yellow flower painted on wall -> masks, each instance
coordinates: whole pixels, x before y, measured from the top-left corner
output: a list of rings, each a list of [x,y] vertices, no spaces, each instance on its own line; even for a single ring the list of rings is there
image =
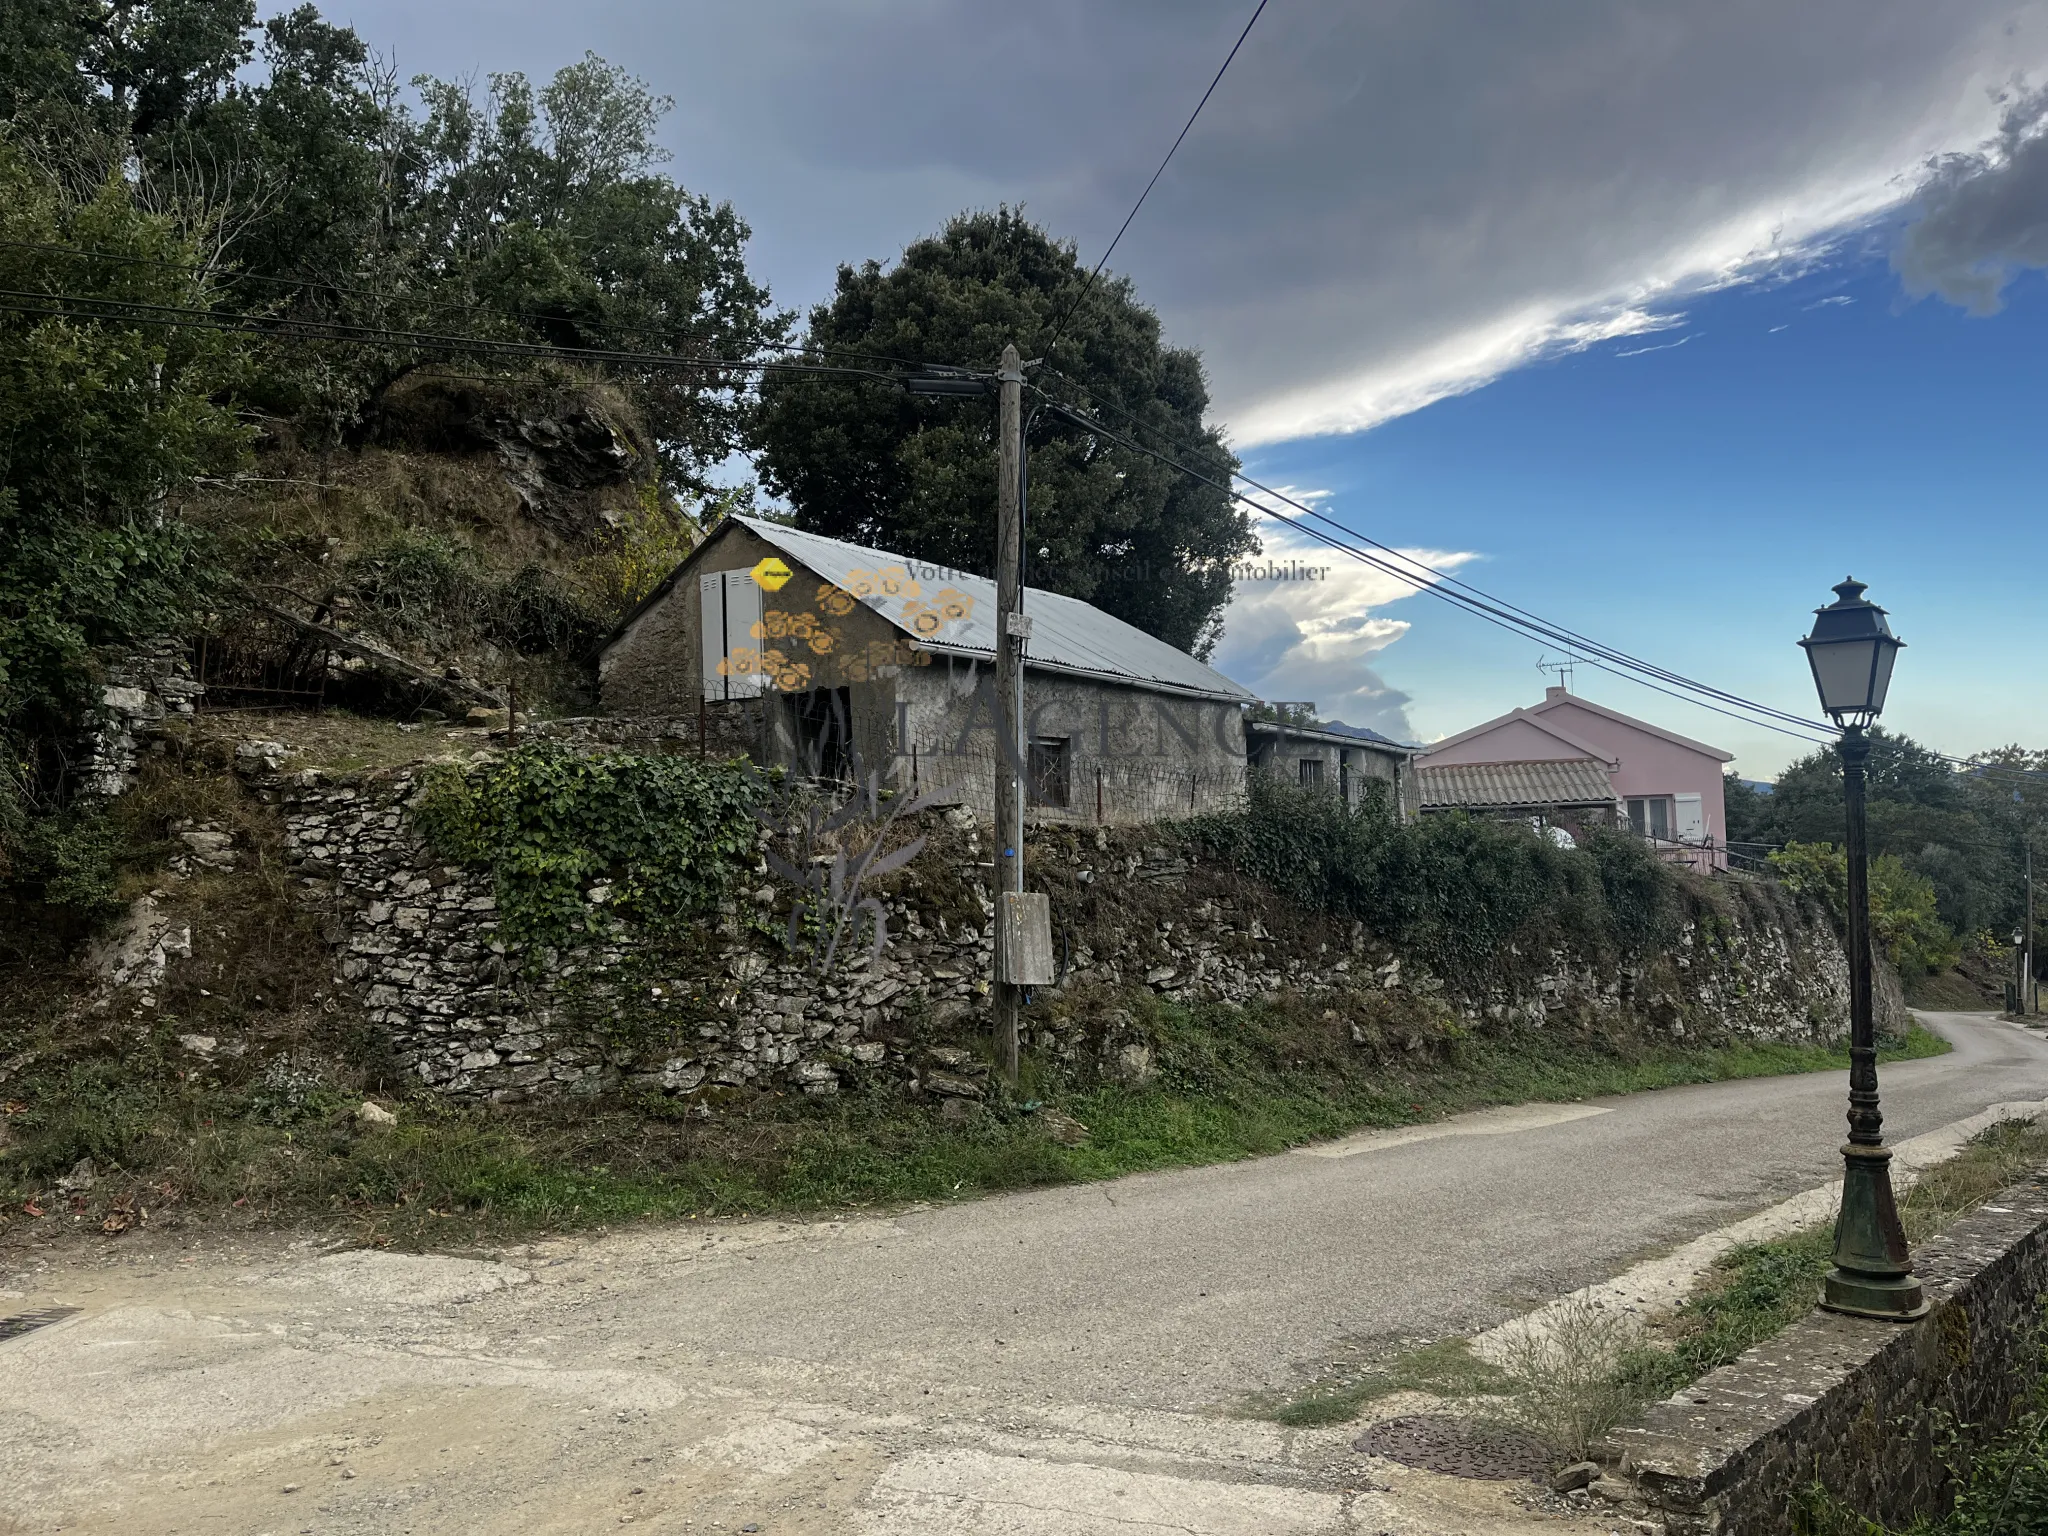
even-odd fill
[[[850,613],[857,602],[852,594],[832,583],[826,581],[819,586],[816,596],[817,605],[834,616],[842,617]]]
[[[906,603],[902,611],[902,621],[916,633],[922,636],[934,635],[947,624],[962,621],[972,613],[975,599],[949,586],[940,590],[930,602],[914,601]]]
[[[874,571],[856,568],[848,571],[844,585],[847,591],[861,598],[876,595],[893,597],[914,598],[921,594],[921,586],[902,565],[889,565]]]

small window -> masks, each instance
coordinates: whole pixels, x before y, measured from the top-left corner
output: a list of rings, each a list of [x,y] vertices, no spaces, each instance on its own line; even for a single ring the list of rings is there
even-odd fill
[[[1070,761],[1069,738],[1034,737],[1030,743],[1028,765],[1028,800],[1032,805],[1064,809],[1070,806]]]
[[[793,714],[797,772],[819,780],[844,781],[852,776],[852,742],[849,689],[842,687],[796,693],[789,696]]]
[[[1298,762],[1298,782],[1303,787],[1320,787],[1324,782],[1324,761],[1319,757],[1303,757]]]
[[[1672,825],[1671,802],[1668,797],[1634,797],[1627,800],[1627,811],[1631,826],[1637,834],[1659,841],[1672,841]]]

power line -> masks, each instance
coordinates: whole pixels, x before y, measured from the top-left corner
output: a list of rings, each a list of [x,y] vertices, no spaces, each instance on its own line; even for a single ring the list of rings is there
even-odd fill
[[[1317,517],[1346,537],[1335,537],[1275,509],[1271,502],[1244,494],[1237,489],[1053,402],[1074,424],[1103,435],[1199,481],[1329,547],[1334,548],[1414,588],[1461,607],[1510,632],[1526,637],[1558,640],[1567,634],[1528,614],[1325,517]],[[1827,728],[1673,674],[1633,657],[1573,636],[1573,642],[1598,651],[1607,661],[1583,658],[1587,664],[1735,719],[1821,745],[1832,738],[1808,733]],[[1245,477],[1237,476],[1267,496],[1313,516],[1314,509]],[[1354,537],[1402,562],[1400,566],[1345,541]],[[1683,693],[1650,680],[1657,676],[1693,692]],[[1760,719],[1738,709],[1765,713],[1788,723]],[[1692,696],[1706,692],[1734,709]]]
[[[1236,469],[1231,477],[1331,528],[1345,538],[1359,540],[1409,569],[1390,571],[1410,585],[1456,601],[1455,593],[1463,593],[1501,613],[1514,616],[1537,638],[1591,652],[1615,665],[1602,668],[1611,672],[1619,665],[1629,674],[1643,674],[1747,710],[1766,715],[1802,731],[1832,732],[1828,725],[1712,687],[1558,625],[1479,588],[1469,582],[1385,544]],[[1130,413],[1112,404],[1112,408],[1141,431],[1148,428]],[[1277,517],[1269,504],[1250,498],[1240,498],[1256,509]],[[1586,657],[1588,664],[1599,665],[1598,661]]]
[[[1462,603],[1453,587],[1502,614],[1517,616],[1526,623],[1500,625],[1532,636],[1594,651],[1614,664],[1581,657],[1585,664],[1722,715],[1824,746],[1832,746],[1836,739],[1834,727],[1696,681],[1562,627],[1492,595],[1446,571],[1442,571],[1343,524],[1316,509],[1237,470],[1232,476],[1268,497],[1274,498],[1347,537],[1356,539],[1425,574],[1428,580],[1369,558],[1367,562],[1415,588],[1478,611],[1472,603]],[[1247,497],[1140,444],[1119,438],[1131,448],[1216,487],[1256,510],[1273,517],[1338,549],[1344,546],[1275,511],[1269,503]],[[2034,779],[2048,779],[2048,771],[2024,769],[1924,749],[1939,760],[1974,772]],[[1110,409],[1138,430],[1156,430],[1113,401],[1097,401],[1098,408]],[[1086,386],[1048,365],[1047,371],[1088,395]],[[1079,422],[1081,426],[1118,438],[1099,423]],[[1647,680],[1657,677],[1688,691],[1680,693]],[[1705,701],[1708,696],[1736,707],[1732,710]],[[1766,715],[1783,725],[1770,724],[1753,716]]]
[[[0,238],[0,248],[69,256],[116,265],[146,266],[185,274],[226,285],[257,284],[297,294],[315,291],[387,305],[400,305],[408,298],[361,284],[345,284],[322,279],[279,276],[236,270],[212,270],[200,264],[93,247]],[[822,352],[852,359],[916,369],[931,366],[924,361],[862,351],[832,343],[806,342],[761,342],[767,349],[798,353]],[[645,337],[648,327],[623,326],[616,318],[551,315],[530,309],[500,310],[507,318],[535,324],[564,319],[575,326]],[[479,303],[427,297],[421,306],[428,314],[474,314],[489,308]]]
[[[756,359],[738,359],[559,345],[359,325],[350,322],[229,315],[188,307],[0,288],[0,312],[132,325],[205,329],[302,342],[328,342],[430,351],[451,351],[532,359],[571,360],[625,367],[732,372],[777,372],[864,377],[896,385],[900,378],[870,369]]]
[[[1204,108],[1265,8],[1269,0],[1260,0],[1250,18],[1184,125],[1083,286],[1055,326],[1051,338],[1042,348],[1048,356],[1073,315],[1092,289],[1093,284]]]

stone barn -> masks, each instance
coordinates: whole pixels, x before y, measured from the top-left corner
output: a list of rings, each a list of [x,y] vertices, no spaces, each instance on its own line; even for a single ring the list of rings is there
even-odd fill
[[[992,666],[997,594],[987,578],[748,517],[722,522],[602,645],[598,667],[602,707],[613,715],[662,720],[712,753],[739,753],[827,781],[875,771],[904,788],[958,787],[968,805],[992,806],[998,743]],[[1223,808],[1242,792],[1246,759],[1244,712],[1254,695],[1201,661],[1077,599],[1027,587],[1021,607],[1032,625],[1026,648],[1024,702],[1028,740],[1020,749],[1034,821],[1139,823]]]

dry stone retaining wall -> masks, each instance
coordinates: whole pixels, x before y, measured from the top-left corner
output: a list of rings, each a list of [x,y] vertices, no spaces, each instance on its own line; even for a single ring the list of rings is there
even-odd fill
[[[877,958],[859,957],[829,981],[813,976],[732,912],[714,927],[691,974],[650,976],[626,949],[600,947],[522,967],[502,943],[489,875],[440,864],[407,824],[416,770],[292,772],[274,744],[250,743],[236,761],[283,817],[287,855],[335,950],[337,975],[420,1081],[450,1096],[505,1100],[624,1084],[674,1093],[759,1084],[830,1094],[852,1073],[885,1071],[917,1077],[931,1092],[978,1093],[967,1053],[924,1042],[971,1033],[984,1006],[992,943],[990,869],[974,822],[959,808],[889,902],[893,942]],[[1685,1039],[1813,1040],[1842,1032],[1847,974],[1835,935],[1813,912],[1777,898],[1729,902],[1730,916],[1686,926],[1672,952],[1645,966],[1600,968],[1562,950],[1512,958],[1513,971],[1444,978],[1370,940],[1357,926],[1282,909],[1270,896],[1213,871],[1192,870],[1171,851],[1081,832],[1034,866],[1054,888],[1065,974],[1026,1014],[1032,1048],[1070,1062],[1089,1056],[1111,1073],[1141,1078],[1151,1067],[1147,1041],[1125,1005],[1140,988],[1185,1003],[1245,1001],[1293,992],[1348,1020],[1359,1044],[1402,1044],[1418,1050],[1436,1033],[1565,1027]],[[765,876],[742,899],[767,909],[779,896]],[[624,1035],[611,1023],[630,1013],[637,1029]]]
[[[1816,1311],[1767,1343],[1703,1378],[1610,1437],[1623,1467],[1658,1513],[1667,1536],[1760,1536],[1799,1529],[1796,1513],[1801,1496],[1815,1483],[1885,1529],[1904,1529],[1918,1516],[1939,1513],[1950,1489],[1937,1440],[1947,1424],[1967,1425],[1984,1435],[2003,1425],[2038,1369],[2040,1306],[2048,1287],[2048,1191],[2039,1177],[2008,1191],[1917,1249],[1913,1260],[1933,1306],[1924,1320],[1904,1325]]]

